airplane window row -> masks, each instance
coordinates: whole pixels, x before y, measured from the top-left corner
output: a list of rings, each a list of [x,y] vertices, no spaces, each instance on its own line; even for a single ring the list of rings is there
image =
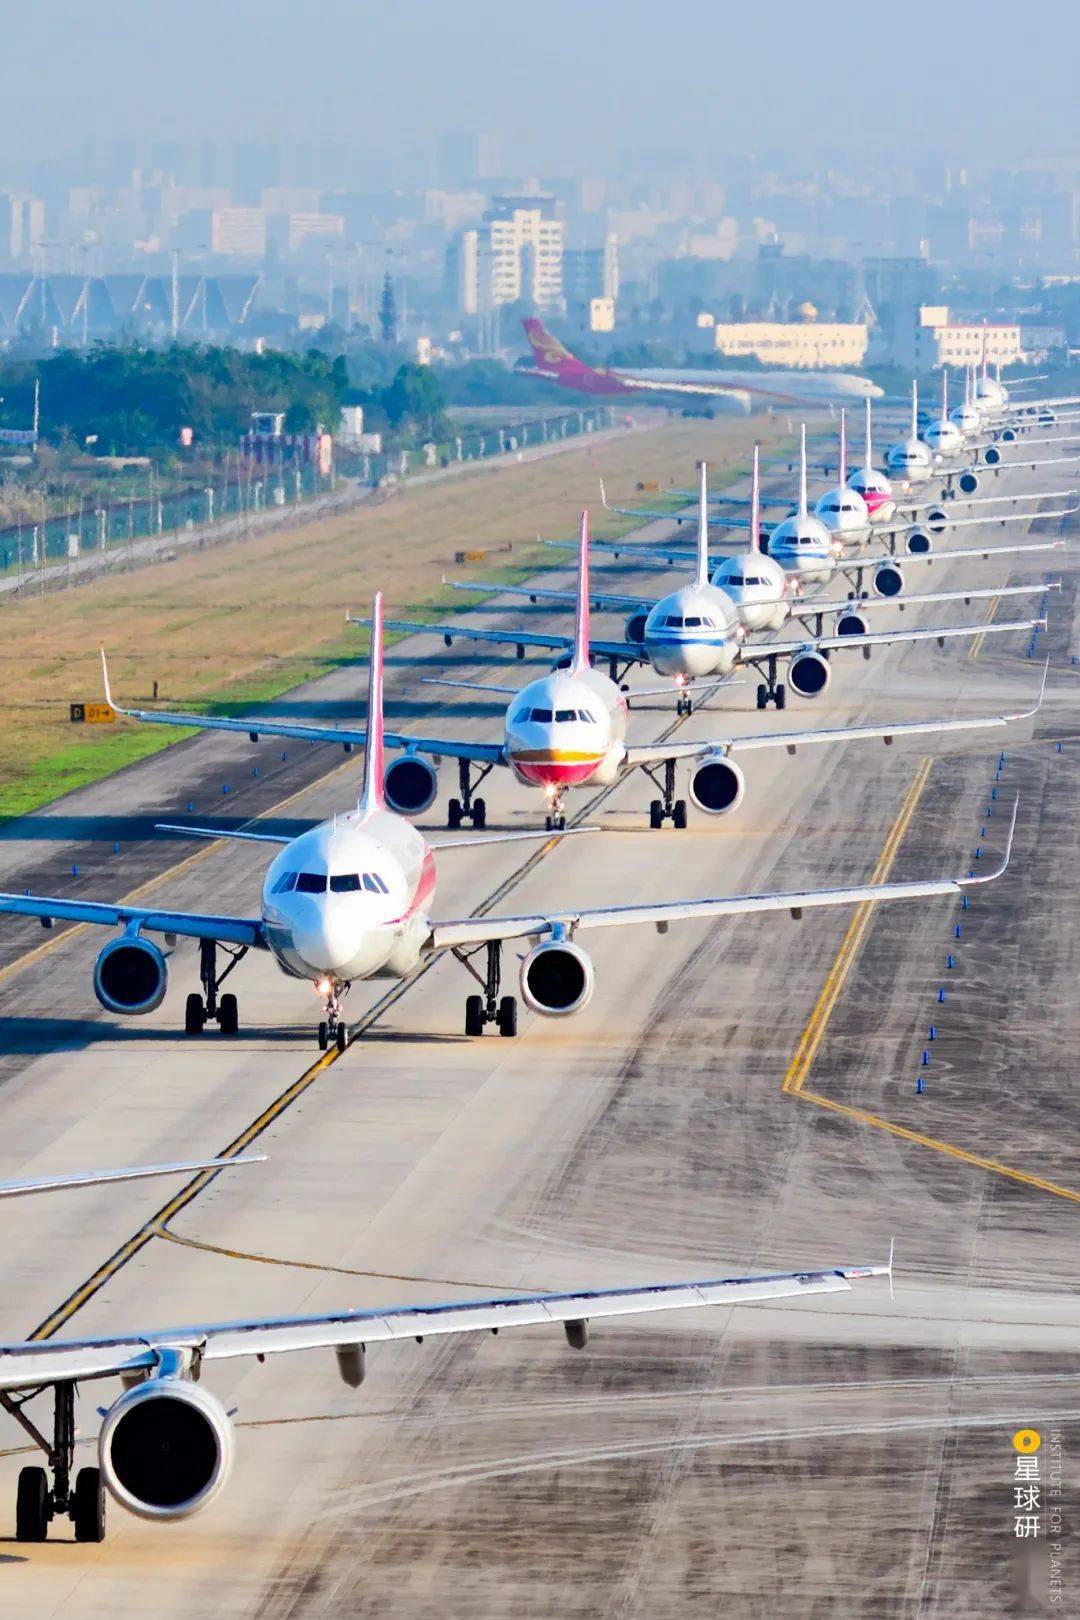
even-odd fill
[[[722,586],[743,587],[765,586],[768,582],[764,578],[731,574],[719,582]]]
[[[595,724],[595,716],[589,711],[567,708],[554,711],[547,708],[524,707],[513,716],[513,724],[521,724],[529,722],[543,724],[558,723],[568,723],[579,721]]]
[[[666,628],[703,628],[717,629],[721,627],[712,618],[703,616],[689,616],[667,615],[664,621]]]
[[[271,892],[277,894],[294,891],[304,893],[326,893],[328,885],[331,893],[357,892],[362,889],[372,893],[389,894],[389,889],[378,873],[346,873],[329,875],[329,880],[326,873],[298,872],[286,872],[278,879]]]

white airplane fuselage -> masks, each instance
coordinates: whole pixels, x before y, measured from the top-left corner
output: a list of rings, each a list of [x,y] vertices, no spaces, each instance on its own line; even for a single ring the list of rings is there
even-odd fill
[[[356,811],[319,825],[284,846],[269,867],[263,883],[262,918],[268,946],[286,973],[318,983],[323,980],[341,983],[376,977],[400,977],[417,965],[428,931],[426,911],[435,887],[435,858],[422,833],[398,815],[382,809],[362,814]]]
[[[734,667],[744,632],[736,606],[728,594],[711,584],[683,586],[661,599],[649,613],[644,628],[643,645],[657,673],[683,681],[714,675],[727,675]]]
[[[886,472],[889,477],[899,479],[908,485],[917,485],[927,482],[933,475],[933,456],[928,446],[917,437],[897,442],[888,448],[885,459]]]
[[[591,668],[554,671],[528,684],[508,705],[504,757],[520,782],[541,788],[550,795],[590,782],[609,783],[615,780],[624,760],[627,710],[625,695],[605,674]]]
[[[833,575],[836,562],[843,551],[843,546],[816,516],[796,514],[784,520],[773,529],[769,537],[768,554],[788,574],[802,584],[827,582]]]
[[[828,491],[818,499],[813,513],[834,538],[846,545],[864,544],[871,536],[871,518],[867,504],[861,494],[848,483]]]
[[[771,556],[751,549],[727,558],[715,568],[711,583],[730,598],[736,608],[740,620],[747,631],[779,630],[787,620],[797,587],[782,565]]]

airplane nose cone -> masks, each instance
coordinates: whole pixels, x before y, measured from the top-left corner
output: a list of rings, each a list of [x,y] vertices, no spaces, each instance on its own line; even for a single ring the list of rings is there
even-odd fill
[[[334,976],[347,976],[346,971],[357,955],[361,944],[361,932],[341,915],[325,908],[293,929],[295,950],[314,973],[324,973]]]

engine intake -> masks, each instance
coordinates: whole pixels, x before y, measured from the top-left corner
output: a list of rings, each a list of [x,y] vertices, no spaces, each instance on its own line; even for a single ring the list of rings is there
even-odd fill
[[[163,1520],[183,1519],[205,1507],[222,1489],[231,1468],[233,1448],[232,1428],[224,1408],[213,1395],[183,1378],[153,1378],[126,1391],[105,1414],[99,1437],[99,1461],[104,1483],[121,1506],[142,1517]]]
[[[932,535],[924,528],[915,528],[908,535],[906,541],[906,549],[909,555],[925,555],[933,551],[933,542]]]
[[[408,816],[421,814],[429,808],[436,798],[438,782],[436,769],[428,759],[411,753],[395,759],[387,766],[384,776],[384,793],[389,808],[399,814]]]
[[[595,988],[595,977],[592,961],[584,951],[573,943],[551,941],[535,946],[522,962],[520,977],[522,996],[529,1008],[540,1015],[559,1017],[573,1014],[585,1007],[591,999]]]
[[[853,610],[844,610],[837,619],[836,632],[837,636],[851,636],[867,634],[869,629],[868,621],[863,615]]]
[[[812,698],[821,695],[828,687],[831,677],[831,670],[828,662],[819,652],[807,652],[798,655],[792,659],[788,672],[788,684],[801,698]]]
[[[974,471],[966,471],[960,475],[958,481],[959,487],[962,493],[970,495],[975,493],[979,487],[979,477]]]
[[[110,942],[101,951],[95,963],[93,974],[93,988],[99,1003],[109,1012],[126,1015],[140,1015],[150,1013],[160,1005],[165,995],[168,982],[168,969],[164,955],[156,945],[141,937],[121,937]]]
[[[644,640],[647,614],[641,611],[632,613],[626,622],[624,633],[627,641],[636,644],[641,644]]]
[[[991,466],[995,466],[1001,463],[1002,457],[1000,450],[995,445],[987,445],[983,453],[983,458],[986,465]]]
[[[873,576],[872,584],[875,594],[880,597],[890,599],[902,593],[904,586],[904,579],[900,567],[894,562],[886,562],[877,568]]]
[[[737,810],[743,801],[745,789],[745,776],[738,764],[725,755],[707,756],[698,764],[691,774],[689,786],[690,797],[697,808],[708,814],[723,815]]]

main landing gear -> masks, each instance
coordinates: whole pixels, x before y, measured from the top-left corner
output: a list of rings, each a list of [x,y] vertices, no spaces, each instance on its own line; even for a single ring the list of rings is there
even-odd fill
[[[757,709],[764,710],[771,701],[779,711],[786,707],[786,686],[781,682],[777,683],[777,660],[775,656],[770,656],[767,662],[767,680],[757,686]]]
[[[675,760],[669,759],[663,762],[663,783],[658,779],[652,767],[641,766],[645,773],[664,796],[660,799],[653,799],[650,804],[649,825],[654,830],[662,827],[665,820],[670,820],[676,829],[683,830],[687,827],[687,800],[675,798]]]
[[[52,1519],[65,1516],[73,1522],[76,1542],[102,1542],[105,1534],[105,1496],[98,1467],[82,1467],[72,1480],[75,1440],[74,1404],[76,1387],[71,1381],[54,1385],[54,1410],[53,1439],[51,1444],[22,1409],[29,1396],[19,1398],[0,1391],[0,1404],[14,1418],[46,1456],[47,1466],[24,1466],[18,1476],[16,1507],[16,1539],[21,1542],[45,1542]]]
[[[458,830],[464,820],[471,820],[473,827],[478,830],[486,827],[486,802],[483,797],[473,797],[474,791],[494,767],[489,763],[479,771],[474,781],[472,773],[472,762],[461,758],[458,763],[460,799],[455,797],[449,800],[447,825],[450,830]]]
[[[317,987],[324,997],[326,1017],[318,1026],[318,1044],[321,1052],[334,1048],[340,1053],[345,1052],[348,1042],[348,1028],[342,1017],[342,1000],[347,987],[336,981],[331,982],[323,980]]]
[[[238,1006],[236,996],[230,992],[218,997],[218,991],[222,983],[247,953],[248,947],[242,946],[234,950],[222,946],[230,960],[220,976],[217,971],[217,942],[203,939],[200,943],[200,978],[203,988],[204,996],[194,992],[187,995],[185,1007],[185,1034],[192,1035],[201,1033],[207,1022],[216,1021],[222,1034],[232,1036],[238,1033]]]
[[[467,997],[465,1013],[465,1035],[472,1037],[481,1035],[487,1024],[494,1023],[502,1037],[514,1037],[517,1033],[517,997],[510,995],[500,996],[502,942],[488,941],[482,948],[486,953],[486,970],[483,977],[473,965],[472,958],[477,952],[466,953],[455,948],[453,954],[482,987],[483,995],[473,994]]]

